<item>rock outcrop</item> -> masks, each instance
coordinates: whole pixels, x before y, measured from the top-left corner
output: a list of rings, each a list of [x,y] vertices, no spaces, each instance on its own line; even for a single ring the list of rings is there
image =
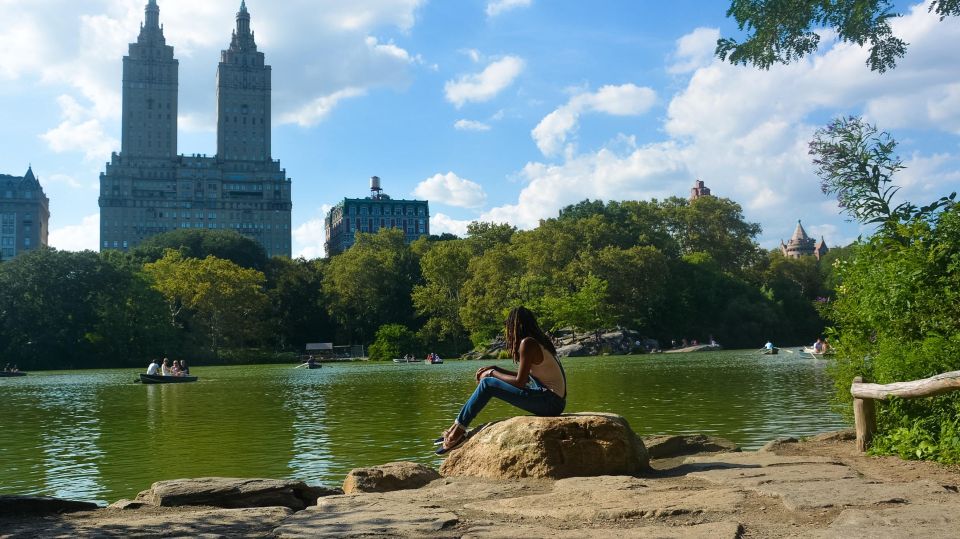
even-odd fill
[[[466,476],[496,479],[537,478],[558,479],[572,477],[611,475],[638,475],[649,468],[649,458],[642,441],[638,439],[625,419],[619,415],[600,413],[579,413],[553,417],[521,416],[490,424],[474,431],[462,447],[450,453],[440,470],[442,476]]]
[[[663,435],[642,437],[642,440],[651,459],[662,459],[698,453],[723,452],[735,452],[741,450],[736,444],[723,438],[698,434],[694,435]]]
[[[357,468],[350,471],[343,482],[343,490],[344,494],[383,492],[419,488],[441,477],[435,469],[411,462],[391,462],[383,465],[365,468]]]
[[[315,505],[318,497],[334,494],[340,494],[339,490],[308,486],[303,481],[267,479],[252,479],[208,477],[204,478],[170,480],[153,483],[150,489],[137,494],[136,501],[163,507],[190,506],[208,506],[224,508],[284,507],[297,511],[311,505]]]

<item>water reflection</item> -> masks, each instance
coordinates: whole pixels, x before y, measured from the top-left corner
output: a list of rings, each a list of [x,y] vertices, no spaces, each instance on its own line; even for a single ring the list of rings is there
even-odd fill
[[[403,459],[438,466],[431,440],[447,427],[473,389],[476,362],[448,362],[444,365],[338,364],[311,371],[282,366],[196,368],[198,383],[146,386],[132,383],[134,373],[127,371],[63,372],[0,381],[0,410],[15,412],[0,415],[0,458],[7,466],[0,468],[0,492],[56,495],[104,502],[132,496],[160,479],[211,476],[297,478],[315,484],[338,485],[350,469]],[[748,351],[648,356],[567,359],[565,365],[569,380],[568,412],[597,411],[622,414],[640,435],[702,432],[726,437],[749,449],[781,435],[803,435],[841,427],[841,419],[828,409],[832,385],[820,364],[788,355],[770,359]],[[478,418],[476,424],[516,414],[516,409],[495,401]]]

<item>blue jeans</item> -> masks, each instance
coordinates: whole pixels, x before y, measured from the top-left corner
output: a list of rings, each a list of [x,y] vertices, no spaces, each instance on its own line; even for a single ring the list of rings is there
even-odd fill
[[[565,399],[560,397],[531,378],[527,388],[518,388],[508,383],[493,377],[487,377],[482,379],[471,396],[461,410],[456,420],[458,424],[466,429],[470,423],[480,412],[492,397],[496,397],[508,403],[538,416],[559,416],[565,408]]]

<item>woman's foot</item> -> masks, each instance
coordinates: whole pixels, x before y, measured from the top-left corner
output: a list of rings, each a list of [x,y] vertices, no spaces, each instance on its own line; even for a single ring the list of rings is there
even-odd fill
[[[466,439],[466,430],[458,424],[455,424],[445,431],[442,439],[441,446],[436,450],[436,454],[444,454],[460,446]]]

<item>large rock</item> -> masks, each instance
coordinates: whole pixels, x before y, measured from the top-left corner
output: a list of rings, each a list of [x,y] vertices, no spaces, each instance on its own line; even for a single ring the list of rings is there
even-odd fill
[[[82,511],[90,511],[98,509],[98,505],[94,503],[62,499],[53,497],[10,495],[0,495],[0,517],[25,515],[39,515],[58,514]]]
[[[555,479],[582,476],[619,475],[636,475],[649,469],[649,458],[643,443],[636,436],[625,419],[619,415],[600,413],[579,413],[553,417],[521,416],[490,424],[472,435],[461,448],[454,450],[442,465],[440,472],[442,476],[467,476],[497,479],[526,478],[550,478]]]
[[[419,488],[440,477],[439,473],[435,470],[413,462],[394,462],[382,465],[366,468],[357,468],[350,471],[343,482],[343,490],[345,494],[381,492]]]
[[[301,481],[266,479],[252,479],[208,477],[206,478],[170,480],[155,482],[149,490],[139,493],[135,500],[162,507],[187,506],[208,506],[224,508],[276,507],[286,507],[296,511],[315,504],[318,497],[339,493],[339,490],[308,486]]]

